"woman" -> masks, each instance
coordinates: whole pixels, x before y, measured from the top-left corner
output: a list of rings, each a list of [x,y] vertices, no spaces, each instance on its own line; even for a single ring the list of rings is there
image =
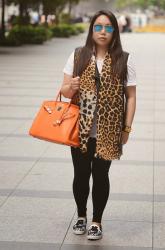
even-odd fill
[[[135,111],[136,95],[136,76],[132,60],[130,55],[122,50],[118,26],[117,21],[113,13],[109,11],[99,11],[93,17],[91,21],[85,46],[81,48],[77,48],[70,56],[64,68],[64,78],[61,93],[66,97],[72,99],[72,102],[80,106],[79,132],[80,146],[77,148],[71,147],[71,151],[74,169],[73,192],[77,207],[78,218],[73,227],[73,232],[80,235],[86,233],[87,215],[87,210],[86,206],[89,193],[89,180],[92,173],[93,179],[92,195],[93,207],[93,215],[92,222],[88,229],[87,235],[87,239],[94,240],[102,238],[102,226],[101,222],[103,213],[109,196],[109,178],[108,173],[112,160],[119,159],[122,154],[122,145],[127,143]]]

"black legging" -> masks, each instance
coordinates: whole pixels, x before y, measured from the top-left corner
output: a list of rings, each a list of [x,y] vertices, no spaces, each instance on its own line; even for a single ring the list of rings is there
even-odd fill
[[[87,205],[87,201],[90,189],[89,184],[89,180],[92,172],[93,182],[92,192],[93,210],[93,217],[92,221],[96,222],[101,223],[102,215],[108,199],[110,186],[109,180],[109,176],[108,174],[111,163],[111,161],[107,161],[99,158],[95,158],[94,156],[96,144],[96,138],[89,138],[88,144],[88,148],[86,153],[82,153],[79,148],[75,148],[71,147],[71,151],[74,168],[73,192],[77,207],[78,217],[82,217],[86,216]]]

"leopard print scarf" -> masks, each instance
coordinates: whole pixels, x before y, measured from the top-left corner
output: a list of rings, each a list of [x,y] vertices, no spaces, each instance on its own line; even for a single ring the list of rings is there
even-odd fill
[[[79,132],[80,146],[80,150],[85,153],[87,150],[87,145],[94,115],[95,109],[97,105],[97,127],[96,144],[96,148],[95,157],[101,158],[105,160],[110,160],[119,159],[122,154],[122,150],[121,139],[123,124],[124,116],[124,90],[123,85],[117,75],[112,76],[111,71],[111,58],[108,52],[105,57],[101,74],[100,79],[100,85],[98,95],[97,92],[95,80],[95,58],[93,55],[89,64],[82,74],[80,80],[80,89],[78,94],[73,97],[72,102],[80,106]]]

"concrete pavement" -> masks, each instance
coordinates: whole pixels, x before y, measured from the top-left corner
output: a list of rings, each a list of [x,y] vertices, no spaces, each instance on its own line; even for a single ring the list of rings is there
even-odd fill
[[[124,155],[120,161],[113,161],[110,170],[110,196],[104,214],[102,223],[104,235],[103,239],[99,241],[88,241],[85,236],[76,236],[72,234],[72,226],[76,217],[76,209],[72,192],[72,186],[73,170],[69,147],[38,140],[27,135],[33,119],[43,100],[54,98],[62,80],[62,70],[68,56],[75,47],[82,45],[85,38],[83,34],[69,39],[56,39],[48,42],[41,46],[26,46],[18,48],[0,48],[0,250],[75,250],[79,249],[84,250],[156,250],[165,249],[165,163],[165,73],[164,66],[165,51],[163,34],[122,34],[123,47],[133,55],[137,71],[137,109],[129,142],[124,147]],[[88,225],[90,224],[92,215],[91,197],[88,202]]]

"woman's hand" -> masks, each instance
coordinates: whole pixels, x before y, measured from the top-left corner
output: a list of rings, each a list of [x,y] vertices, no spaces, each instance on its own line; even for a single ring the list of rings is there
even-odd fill
[[[75,91],[79,90],[80,86],[80,77],[78,76],[74,78],[71,78],[70,85],[72,90]]]
[[[126,144],[128,140],[129,136],[129,133],[127,132],[122,131],[122,142],[120,143],[125,144]]]
[[[75,93],[76,93],[80,86],[80,77],[76,77],[74,78],[70,75],[68,75],[64,73],[64,77],[63,82],[61,89],[61,92],[64,97],[69,98],[71,99]]]

